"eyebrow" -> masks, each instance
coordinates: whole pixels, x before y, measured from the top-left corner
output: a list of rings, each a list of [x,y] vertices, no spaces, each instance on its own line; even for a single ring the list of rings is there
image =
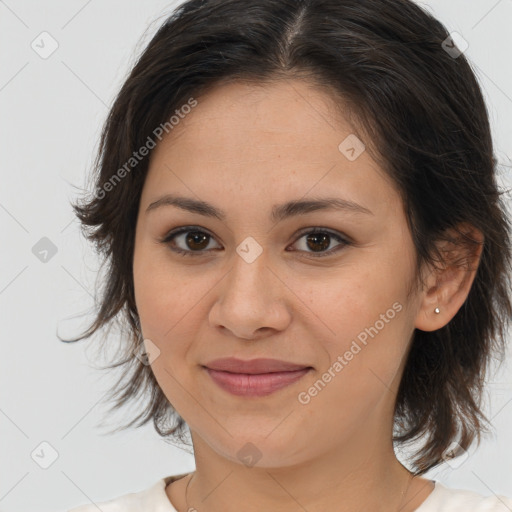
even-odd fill
[[[321,210],[332,210],[345,211],[352,213],[374,215],[369,209],[357,203],[340,198],[332,197],[305,200],[292,200],[280,205],[273,205],[270,217],[272,221],[278,222],[291,217]],[[146,214],[161,207],[168,206],[173,206],[189,212],[209,217],[217,218],[222,221],[226,220],[227,215],[224,211],[207,202],[178,195],[166,194],[150,204],[146,210]]]

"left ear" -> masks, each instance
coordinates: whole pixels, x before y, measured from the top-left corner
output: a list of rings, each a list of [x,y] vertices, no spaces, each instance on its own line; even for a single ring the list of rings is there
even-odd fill
[[[415,322],[415,328],[425,331],[434,331],[448,324],[466,300],[475,277],[483,248],[484,237],[481,231],[467,223],[460,223],[456,229],[452,228],[446,232],[446,236],[436,244],[443,258],[438,264],[438,268],[430,266],[424,281],[424,287],[420,297],[420,303]],[[439,308],[440,313],[435,313],[435,308]]]

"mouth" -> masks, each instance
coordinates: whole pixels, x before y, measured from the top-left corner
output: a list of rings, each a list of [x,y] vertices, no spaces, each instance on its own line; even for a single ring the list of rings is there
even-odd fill
[[[257,359],[246,361],[232,358],[214,360],[203,367],[213,381],[222,389],[236,396],[267,396],[298,381],[314,368],[310,366],[272,359]]]

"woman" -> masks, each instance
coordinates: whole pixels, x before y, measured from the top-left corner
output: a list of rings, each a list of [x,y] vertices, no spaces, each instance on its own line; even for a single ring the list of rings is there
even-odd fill
[[[486,428],[479,402],[490,357],[503,356],[507,323],[512,314],[510,295],[510,226],[494,176],[496,164],[486,108],[479,85],[457,42],[437,20],[409,0],[190,0],[174,12],[153,37],[121,89],[102,132],[95,196],[74,209],[110,266],[95,324],[78,339],[85,338],[120,317],[130,329],[123,356],[114,366],[125,365],[127,378],[112,393],[118,407],[148,392],[147,406],[129,425],[153,422],[160,436],[179,436],[190,428],[197,471],[163,478],[149,489],[103,503],[101,510],[220,511],[449,511],[512,511],[512,499],[447,488],[421,474],[465,452]],[[396,458],[394,447],[415,442],[408,469]],[[96,510],[96,505],[85,505],[74,512]]]

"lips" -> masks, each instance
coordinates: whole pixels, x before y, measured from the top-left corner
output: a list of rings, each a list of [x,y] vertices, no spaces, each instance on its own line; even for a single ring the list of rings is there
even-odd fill
[[[260,397],[271,394],[298,381],[312,370],[310,366],[272,359],[255,359],[248,361],[232,358],[224,358],[209,362],[204,368],[210,377],[219,387],[233,395],[248,397]]]
[[[265,374],[279,372],[290,372],[304,369],[309,367],[308,365],[298,364],[290,362],[274,359],[261,358],[244,361],[236,358],[220,358],[203,365],[208,368],[214,370],[242,374]]]

